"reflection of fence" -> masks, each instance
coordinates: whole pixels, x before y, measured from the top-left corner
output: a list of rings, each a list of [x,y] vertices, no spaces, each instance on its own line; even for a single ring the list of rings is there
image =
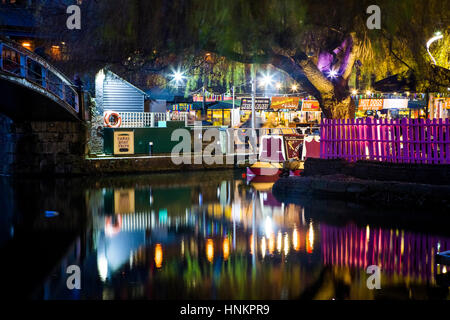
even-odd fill
[[[323,120],[321,127],[321,157],[327,159],[341,158],[349,161],[368,160],[402,163],[450,164],[450,119],[435,119],[431,120],[417,119],[385,120],[387,119],[375,120],[367,118],[363,119],[334,120],[330,119]]]
[[[363,228],[359,228],[355,226],[341,227],[337,227],[325,225],[321,225],[321,238],[322,252],[324,263],[334,265],[361,268],[365,268],[370,265],[377,265],[381,266],[382,271],[390,274],[394,273],[403,275],[420,276],[424,279],[431,280],[436,273],[434,260],[434,256],[439,247],[441,252],[450,249],[450,239],[446,238],[415,234],[402,231]]]
[[[61,73],[50,65],[39,56],[13,43],[4,43],[0,42],[0,68],[7,76],[14,76],[19,78],[23,78],[36,85],[60,99],[69,105],[78,113],[79,107],[78,95],[70,81]]]
[[[121,127],[126,128],[135,128],[156,127],[159,121],[187,121],[187,113],[179,113],[175,114],[169,113],[142,112],[141,112],[119,112],[122,119]]]

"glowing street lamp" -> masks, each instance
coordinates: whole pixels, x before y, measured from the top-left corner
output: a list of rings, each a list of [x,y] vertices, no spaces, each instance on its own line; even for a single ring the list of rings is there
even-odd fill
[[[432,43],[443,38],[443,36],[441,32],[436,32],[434,37],[430,38],[427,43],[426,48],[427,46],[427,51],[431,58],[434,64],[435,65],[436,65],[436,61],[429,50]]]
[[[276,85],[276,89],[279,90],[282,88],[282,84],[279,82],[277,82]]]
[[[291,89],[293,92],[297,92],[298,88],[298,85],[294,84],[293,84],[291,88]]]
[[[273,77],[271,75],[267,73],[268,74],[263,75],[263,76],[260,81],[260,85],[263,87],[265,87],[271,85],[273,81]]]
[[[352,92],[353,95],[357,95],[358,93],[359,92],[355,89],[353,89]]]
[[[181,69],[176,69],[178,70],[173,70],[173,73],[171,75],[172,81],[175,82],[176,85],[178,85],[186,79],[185,72],[180,70]]]
[[[331,69],[328,73],[328,77],[332,79],[336,78],[338,75],[338,71],[335,69]]]

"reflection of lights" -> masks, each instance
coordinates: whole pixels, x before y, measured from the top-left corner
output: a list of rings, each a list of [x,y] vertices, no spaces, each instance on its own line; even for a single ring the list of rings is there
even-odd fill
[[[108,270],[108,263],[106,258],[103,254],[102,256],[98,257],[97,265],[98,267],[99,275],[101,279],[103,282],[106,281]]]
[[[272,254],[273,254],[273,253],[275,249],[275,241],[273,233],[269,238],[269,253]]]
[[[404,231],[402,231],[401,242],[401,255],[403,255],[404,251]]]
[[[366,227],[366,240],[369,241],[370,237],[370,228],[368,224]]]
[[[282,88],[282,84],[279,82],[277,82],[276,85],[276,89],[280,90]]]
[[[314,232],[312,223],[310,223],[309,229],[307,233],[306,244],[307,253],[311,253],[313,252],[314,240]]]
[[[119,233],[121,229],[122,225],[122,218],[119,214],[117,217],[117,220],[115,224],[112,223],[112,217],[106,217],[105,220],[105,234],[109,237],[111,237]]]
[[[155,249],[155,257],[154,255],[155,264],[157,268],[161,268],[162,266],[163,258],[163,254],[162,245],[160,244],[156,244]]]
[[[294,250],[299,251],[300,248],[299,237],[298,231],[299,230],[295,229],[293,231],[293,246]]]
[[[229,239],[227,238],[225,238],[223,242],[223,254],[224,260],[228,260],[229,255],[230,251],[230,246]]]
[[[282,235],[280,231],[277,236],[277,250],[280,254],[281,253],[282,245]]]
[[[261,240],[261,250],[262,258],[264,258],[266,253],[266,239],[264,236]]]
[[[214,258],[214,244],[212,239],[208,239],[207,241],[206,250],[206,255],[209,262],[212,263]]]
[[[436,65],[436,61],[434,57],[432,55],[429,49],[432,43],[443,38],[443,36],[441,32],[437,32],[436,34],[435,32],[435,36],[429,39],[426,45],[427,49],[427,51],[432,60],[434,64],[435,65]]]
[[[250,237],[250,254],[252,254],[252,256],[254,252],[253,250],[254,242],[253,237],[253,233]]]
[[[286,256],[288,255],[290,247],[289,246],[289,242],[288,235],[286,232],[284,239],[284,252]]]
[[[447,273],[447,271],[446,266],[443,266],[442,271],[443,274]]]
[[[45,211],[45,217],[48,218],[53,218],[59,216],[59,213],[55,211]]]
[[[185,246],[184,239],[182,239],[181,244],[181,256],[183,257],[184,256]]]
[[[267,237],[271,237],[270,236],[273,232],[273,228],[272,219],[270,217],[266,217],[264,226],[265,230],[265,233]]]

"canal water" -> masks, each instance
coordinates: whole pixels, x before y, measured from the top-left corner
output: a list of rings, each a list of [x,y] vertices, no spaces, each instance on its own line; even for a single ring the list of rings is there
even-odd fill
[[[240,171],[180,173],[44,181],[0,179],[1,215],[0,234],[1,274],[5,275],[2,284],[9,297],[39,299],[325,299],[449,299],[449,278],[445,266],[435,263],[435,253],[450,249],[450,234],[437,211],[387,210],[374,203],[371,207],[329,199],[278,198],[270,192],[274,181],[258,178],[250,180]],[[68,266],[79,266],[81,290],[68,290]],[[376,282],[367,271],[367,266],[379,266],[380,289],[373,288]]]

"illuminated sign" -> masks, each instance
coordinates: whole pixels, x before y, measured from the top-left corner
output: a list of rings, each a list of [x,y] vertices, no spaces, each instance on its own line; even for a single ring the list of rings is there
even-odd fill
[[[134,154],[134,132],[132,131],[115,131],[114,134],[114,153],[115,155],[119,155]]]
[[[292,109],[296,110],[297,109],[299,105],[300,97],[272,97],[271,106],[271,108],[275,110],[282,109]]]
[[[358,110],[362,111],[375,110],[382,110],[383,108],[383,99],[361,99],[359,102]]]
[[[322,111],[320,109],[319,102],[315,100],[303,100],[302,105],[302,111],[305,112],[318,112]]]
[[[270,104],[270,99],[266,98],[256,98],[255,101],[255,110],[266,110],[269,108]],[[242,98],[241,101],[241,110],[251,110],[252,108],[252,98]]]
[[[361,111],[376,111],[384,109],[404,109],[408,108],[408,99],[361,99],[359,102],[358,110]]]
[[[384,99],[383,102],[383,109],[404,109],[408,108],[408,99]]]

